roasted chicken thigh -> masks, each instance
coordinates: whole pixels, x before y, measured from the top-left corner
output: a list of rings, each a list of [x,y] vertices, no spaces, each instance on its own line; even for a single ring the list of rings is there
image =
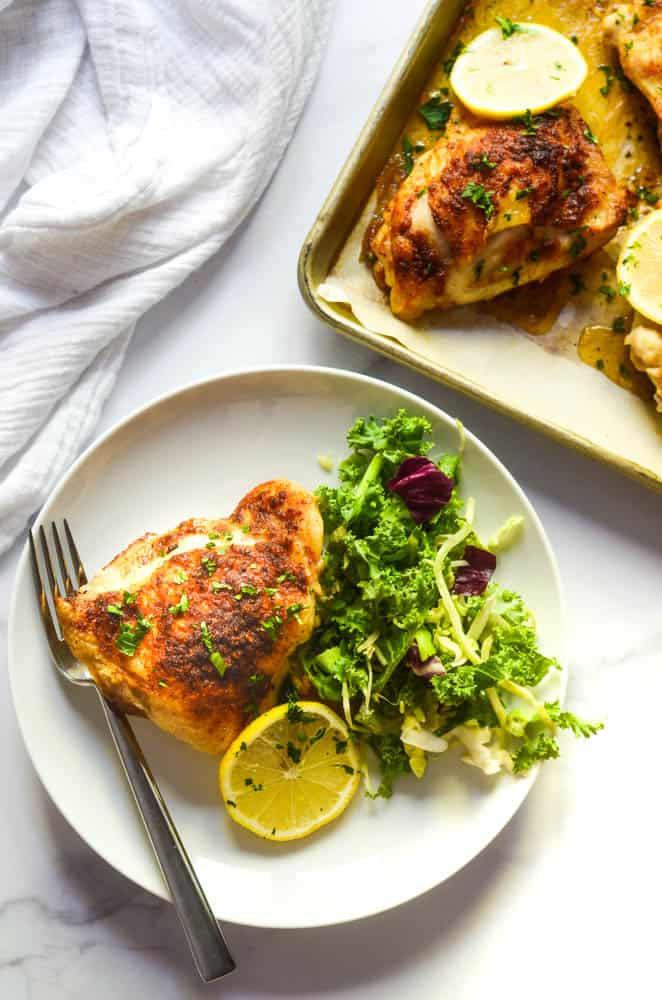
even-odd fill
[[[610,239],[626,215],[626,196],[617,185],[588,126],[574,108],[565,105],[540,116],[525,115],[519,121],[488,123],[472,119],[450,123],[446,134],[427,152],[422,154],[383,213],[383,222],[371,242],[376,280],[389,288],[391,309],[396,316],[410,322],[428,310],[489,299],[526,282],[539,279],[592,253]]]
[[[64,636],[75,656],[87,665],[106,695],[126,712],[150,717],[159,727],[205,752],[221,754],[252,717],[272,705],[288,669],[290,654],[311,635],[323,532],[321,519],[313,495],[287,480],[274,480],[256,487],[243,499],[229,519],[192,519],[161,535],[148,534],[132,543],[93,577],[74,597],[57,601]]]
[[[616,47],[623,72],[649,101],[658,119],[658,135],[662,146],[662,0],[652,0],[648,2],[621,4],[604,19],[605,35]]]
[[[632,362],[636,368],[646,374],[652,382],[654,389],[654,397],[657,409],[662,414],[662,329],[636,313],[635,314],[631,331],[625,338],[625,343],[629,346]]]

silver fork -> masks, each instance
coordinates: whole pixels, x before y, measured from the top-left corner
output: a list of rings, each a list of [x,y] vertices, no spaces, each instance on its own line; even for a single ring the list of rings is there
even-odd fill
[[[97,694],[141,817],[186,936],[198,972],[203,981],[212,982],[231,972],[236,966],[193,868],[152,773],[126,717],[105,698],[88,669],[74,658],[64,640],[56,611],[56,598],[60,595],[70,596],[88,580],[68,523],[65,518],[63,542],[55,524],[51,525],[55,554],[55,570],[44,527],[40,525],[37,545],[32,532],[28,532],[35,584],[42,618],[52,658],[60,674],[74,684],[92,686]]]

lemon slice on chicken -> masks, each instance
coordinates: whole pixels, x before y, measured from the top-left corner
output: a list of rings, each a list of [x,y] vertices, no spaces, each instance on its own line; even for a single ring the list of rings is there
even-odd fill
[[[285,841],[303,838],[340,815],[349,804],[358,787],[360,772],[360,758],[345,723],[325,705],[313,701],[277,706],[260,716],[245,729],[228,749],[220,765],[220,786],[223,799],[229,814],[235,822],[261,837],[276,841]]]
[[[651,212],[640,220],[629,232],[627,241],[620,254],[617,267],[617,276],[619,283],[619,290],[628,300],[635,310],[654,323],[662,326],[662,221],[662,209]]]
[[[586,78],[587,65],[578,47],[563,35],[543,25],[525,22],[518,23],[499,17],[499,27],[487,30],[475,38],[457,58],[450,77],[451,86],[462,103],[477,115],[497,119],[511,118],[526,112],[537,113],[545,111],[575,94]]]

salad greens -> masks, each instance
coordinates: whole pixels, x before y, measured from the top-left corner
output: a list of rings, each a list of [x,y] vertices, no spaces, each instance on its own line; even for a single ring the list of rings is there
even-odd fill
[[[352,454],[339,465],[339,487],[321,486],[316,493],[324,522],[326,543],[316,629],[300,653],[302,667],[321,699],[339,709],[356,738],[370,746],[380,761],[382,780],[374,795],[390,797],[395,778],[410,771],[422,778],[429,755],[440,754],[453,742],[462,746],[465,760],[490,775],[504,769],[516,774],[528,770],[536,761],[558,757],[557,729],[564,728],[586,738],[602,728],[601,723],[589,723],[540,698],[535,687],[560,664],[538,650],[534,619],[519,595],[491,581],[498,551],[515,541],[522,527],[520,518],[511,518],[485,547],[474,530],[474,500],[460,500],[461,455],[444,453],[433,462],[425,458],[433,446],[428,436],[432,428],[426,419],[400,410],[392,419],[358,419],[346,435]]]

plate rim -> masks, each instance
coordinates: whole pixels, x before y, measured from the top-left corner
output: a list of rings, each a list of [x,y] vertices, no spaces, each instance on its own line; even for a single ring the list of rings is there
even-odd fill
[[[117,421],[90,443],[58,480],[42,504],[26,532],[26,538],[17,565],[12,587],[7,624],[9,688],[15,717],[24,746],[36,775],[50,800],[74,831],[92,851],[114,870],[142,889],[167,902],[173,902],[161,877],[155,885],[129,872],[119,863],[100,852],[80,829],[70,810],[61,805],[51,787],[51,782],[40,771],[18,707],[14,681],[14,664],[18,657],[16,645],[19,585],[29,571],[27,531],[41,524],[44,509],[50,505],[88,457],[133,421],[186,393],[213,385],[256,375],[285,375],[296,373],[345,379],[370,386],[395,391],[413,403],[433,409],[445,419],[460,423],[453,416],[434,403],[400,386],[361,372],[327,366],[304,364],[279,364],[235,368],[200,379],[191,380],[152,398]],[[438,887],[480,856],[503,830],[523,804],[538,776],[540,767],[536,765],[522,784],[522,794],[514,799],[488,840],[481,848],[436,880],[393,902],[373,906],[364,905],[358,913],[341,918],[320,919],[301,921],[280,918],[278,923],[257,917],[249,923],[217,914],[217,919],[240,926],[287,930],[333,926],[369,918],[413,901]],[[542,521],[532,502],[518,482],[501,460],[477,435],[462,425],[466,438],[488,456],[520,498],[537,527],[549,562],[554,592],[558,603],[559,633],[559,659],[562,665],[560,699],[564,700],[569,673],[567,658],[567,624],[566,601],[558,561]]]

